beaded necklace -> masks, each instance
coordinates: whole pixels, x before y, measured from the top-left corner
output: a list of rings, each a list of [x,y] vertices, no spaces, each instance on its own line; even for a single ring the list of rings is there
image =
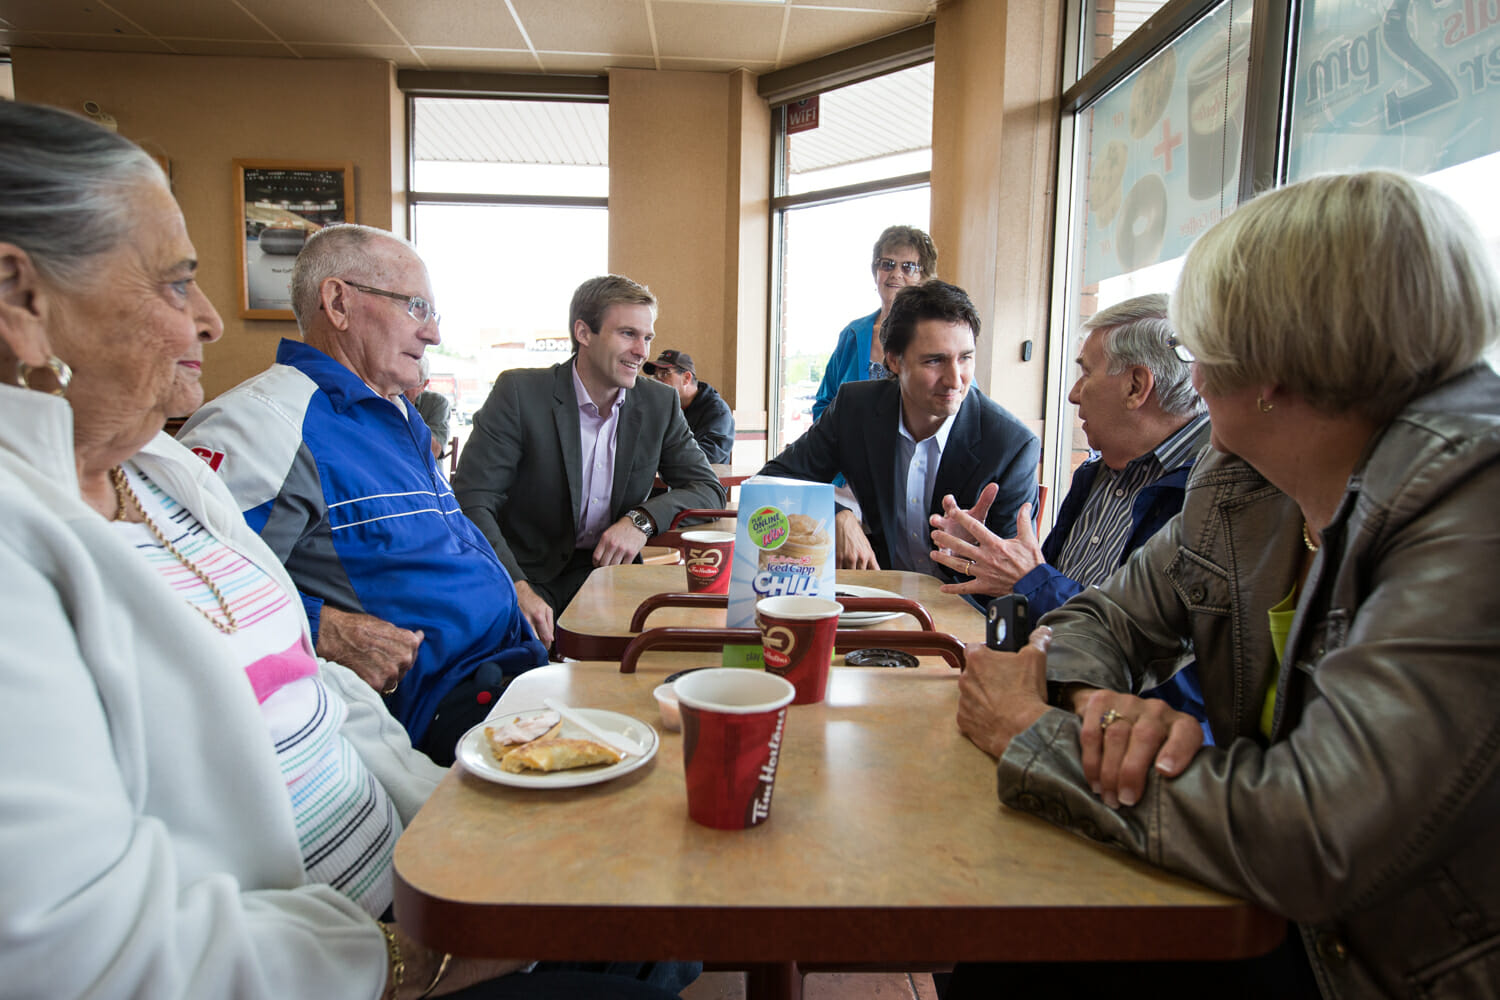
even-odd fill
[[[187,602],[217,629],[226,635],[233,634],[238,630],[238,624],[228,602],[219,588],[205,572],[180,553],[146,512],[139,499],[132,488],[122,467],[116,465],[109,473],[118,504],[112,521],[126,520],[128,502],[142,518],[146,526],[162,547],[204,584],[216,600],[223,615],[223,621],[198,605]]]

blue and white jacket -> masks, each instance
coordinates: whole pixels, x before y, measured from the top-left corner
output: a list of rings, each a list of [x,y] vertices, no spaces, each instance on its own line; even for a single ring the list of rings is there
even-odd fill
[[[441,698],[488,661],[509,675],[546,662],[546,652],[519,611],[513,583],[485,538],[461,511],[430,450],[430,433],[417,411],[404,399],[397,405],[375,393],[347,367],[315,348],[284,338],[278,347],[276,364],[205,405],[187,422],[179,438],[222,476],[250,524],[285,564],[303,599],[316,642],[323,604],[374,616],[403,628],[425,632],[416,661],[386,704],[416,742],[421,740]]]

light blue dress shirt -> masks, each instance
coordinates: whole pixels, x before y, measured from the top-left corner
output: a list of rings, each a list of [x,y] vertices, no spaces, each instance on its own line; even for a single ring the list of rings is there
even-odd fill
[[[904,416],[898,411],[897,417],[898,427],[895,497],[901,506],[896,520],[902,529],[900,537],[889,541],[893,568],[937,575],[938,566],[928,555],[932,547],[928,517],[942,453],[956,415],[948,417],[931,436],[918,443],[904,424]]]

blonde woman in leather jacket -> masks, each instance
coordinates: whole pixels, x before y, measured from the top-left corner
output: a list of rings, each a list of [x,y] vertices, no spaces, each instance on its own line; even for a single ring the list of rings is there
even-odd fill
[[[1171,316],[1213,419],[1213,449],[1193,471],[1182,513],[1109,580],[1050,614],[1022,653],[972,653],[960,687],[959,727],[997,758],[1000,799],[1285,915],[1298,931],[1281,950],[1280,990],[1333,997],[1500,995],[1500,615],[1500,517],[1500,378],[1480,359],[1500,330],[1500,293],[1484,245],[1457,204],[1402,174],[1368,172],[1318,177],[1257,197],[1209,231],[1189,250]],[[1169,676],[1195,654],[1216,744],[1200,750],[1196,726],[1135,696]],[[1124,973],[1221,997],[1255,990],[1230,962],[1139,966]]]

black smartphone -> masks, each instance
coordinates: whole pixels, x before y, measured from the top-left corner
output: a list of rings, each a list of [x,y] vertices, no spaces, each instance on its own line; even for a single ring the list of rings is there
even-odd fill
[[[1012,652],[1018,651],[1027,643],[1032,627],[1026,597],[1015,594],[994,598],[988,605],[986,620],[986,646],[991,649]]]

